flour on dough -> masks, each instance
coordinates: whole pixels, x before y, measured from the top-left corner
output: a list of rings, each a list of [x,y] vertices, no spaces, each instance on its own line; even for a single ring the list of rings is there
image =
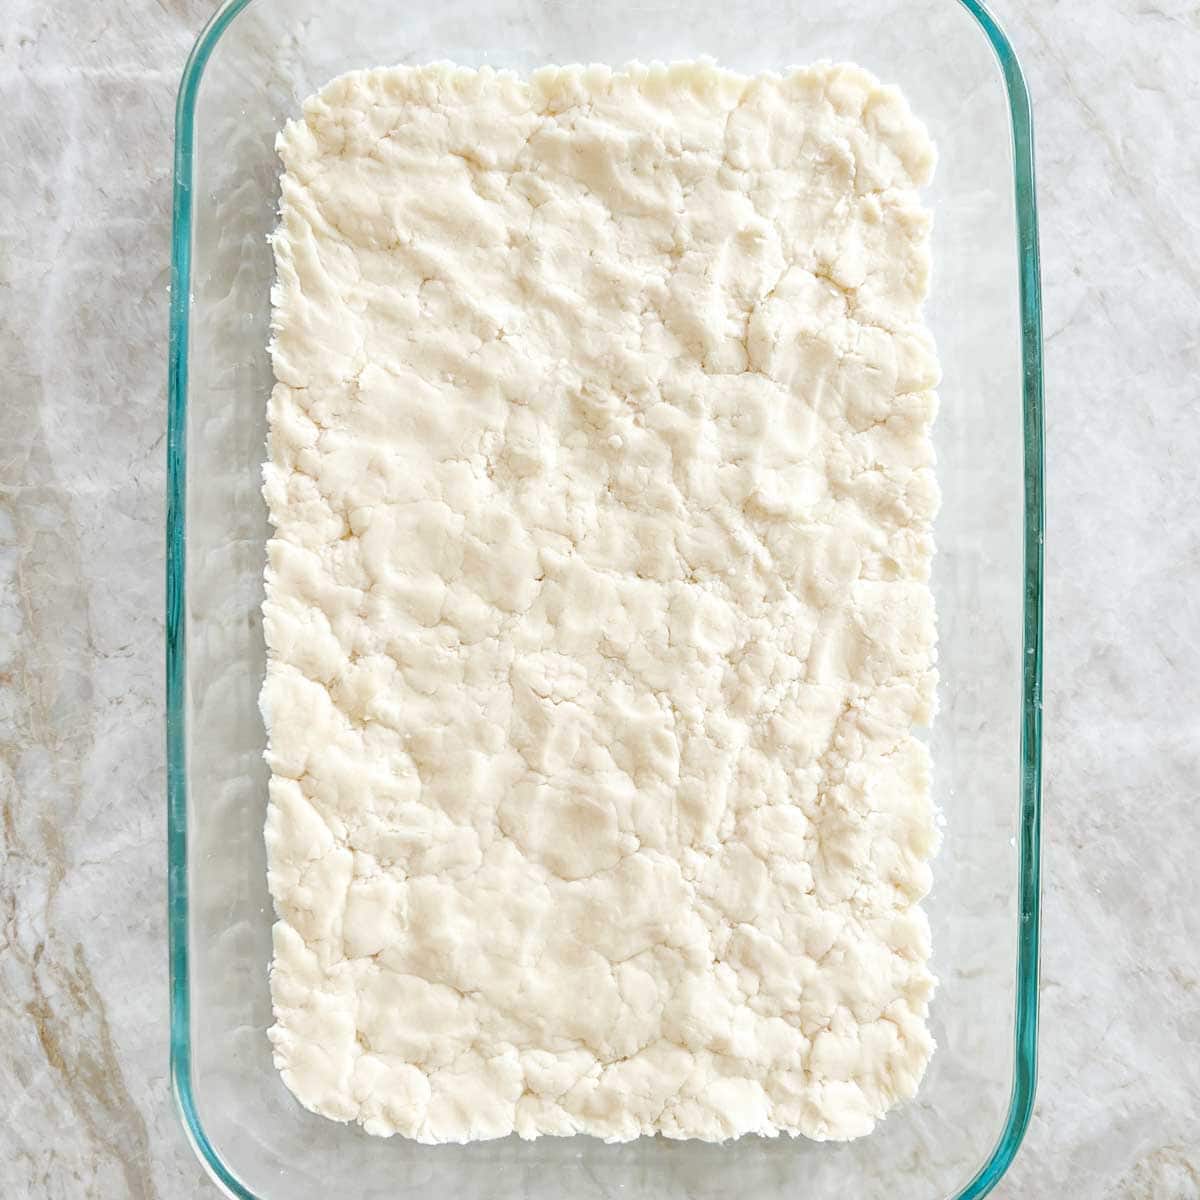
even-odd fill
[[[935,631],[929,576],[937,494],[930,437],[939,367],[922,319],[931,221],[917,194],[935,163],[931,142],[899,93],[850,65],[750,78],[699,64],[544,69],[527,78],[442,65],[351,73],[330,83],[283,132],[269,451],[264,487],[273,526],[266,577],[269,883],[275,903],[272,1043],[284,1081],[306,1107],[329,1117],[428,1142],[555,1134],[723,1139],[750,1133],[854,1139],[915,1090],[930,1055],[927,893],[936,841],[928,752],[912,731],[933,715]]]

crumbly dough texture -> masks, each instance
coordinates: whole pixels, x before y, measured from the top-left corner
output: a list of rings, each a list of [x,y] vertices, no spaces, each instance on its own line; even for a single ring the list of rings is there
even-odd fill
[[[427,1142],[582,1132],[617,1141],[648,1134],[716,1140],[752,1133],[854,1139],[916,1089],[930,1054],[928,924],[920,906],[937,840],[927,748],[912,732],[933,715],[935,631],[929,576],[937,492],[930,435],[939,371],[923,319],[930,221],[916,194],[933,170],[933,146],[901,95],[855,67],[827,65],[754,79],[698,64],[544,69],[527,78],[442,65],[357,72],[331,82],[278,137],[283,164],[266,492],[273,528],[266,577],[269,883],[275,903],[272,1041],[285,1084],[314,1112]]]

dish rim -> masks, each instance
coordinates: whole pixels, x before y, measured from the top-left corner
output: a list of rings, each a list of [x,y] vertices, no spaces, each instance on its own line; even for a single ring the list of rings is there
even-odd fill
[[[981,0],[954,0],[976,21],[1001,66],[1009,111],[1015,195],[1022,368],[1024,484],[1023,586],[1017,963],[1015,995],[1013,1080],[1007,1116],[990,1156],[952,1200],[982,1200],[1007,1172],[1022,1142],[1032,1114],[1036,1089],[1040,936],[1041,815],[1044,544],[1044,400],[1042,310],[1032,111],[1026,80],[1009,38]],[[235,1200],[263,1200],[238,1180],[216,1151],[199,1117],[192,1084],[188,922],[186,724],[186,435],[191,266],[193,146],[198,89],[212,51],[232,21],[255,0],[224,0],[199,34],[184,68],[176,103],[171,246],[171,289],[168,349],[165,620],[169,991],[170,999],[170,1072],[174,1097],[189,1142],[214,1183]]]

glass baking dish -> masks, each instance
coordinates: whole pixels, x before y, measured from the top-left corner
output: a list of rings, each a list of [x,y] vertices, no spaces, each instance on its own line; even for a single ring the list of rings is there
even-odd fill
[[[984,1196],[1010,1163],[1030,1115],[1034,1087],[1037,1001],[1042,531],[1041,325],[1030,116],[1025,84],[1007,39],[976,0],[700,0],[683,15],[671,0],[444,0],[434,6],[383,0],[228,0],[201,34],[185,71],[178,102],[170,349],[167,624],[169,863],[172,1073],[185,1127],[203,1163],[226,1193],[243,1198],[564,1197],[604,1197],[909,1200]],[[587,1137],[432,1147],[372,1137],[305,1112],[286,1090],[270,1062],[267,973],[272,918],[262,838],[267,778],[257,697],[265,665],[260,610],[267,518],[259,491],[271,370],[266,351],[278,167],[272,137],[304,97],[347,68],[440,60],[527,70],[546,63],[694,58],[701,55],[748,73],[826,59],[853,60],[902,87],[939,145],[940,164],[928,198],[935,211],[934,284],[928,312],[945,371],[935,435],[943,494],[934,582],[940,625],[941,713],[931,735],[945,838],[928,904],[939,985],[931,1015],[939,1047],[917,1099],[895,1111],[870,1138],[842,1145],[750,1137],[721,1146],[652,1138],[614,1146]]]

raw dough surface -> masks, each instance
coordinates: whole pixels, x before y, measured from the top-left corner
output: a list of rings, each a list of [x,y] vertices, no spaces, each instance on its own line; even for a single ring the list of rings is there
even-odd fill
[[[937,493],[930,436],[939,371],[923,320],[930,221],[915,191],[930,179],[934,150],[901,96],[853,66],[826,66],[748,79],[702,63],[662,68],[550,68],[528,78],[441,66],[356,72],[330,83],[279,136],[282,175],[266,495],[274,528],[266,577],[269,880],[277,911],[272,978],[275,1062],[303,1104],[329,1117],[430,1142],[547,1134],[722,1139],[750,1133],[856,1138],[917,1087],[930,1053],[928,926],[920,907],[937,841],[926,747],[912,733],[933,715],[935,632],[929,574]]]

